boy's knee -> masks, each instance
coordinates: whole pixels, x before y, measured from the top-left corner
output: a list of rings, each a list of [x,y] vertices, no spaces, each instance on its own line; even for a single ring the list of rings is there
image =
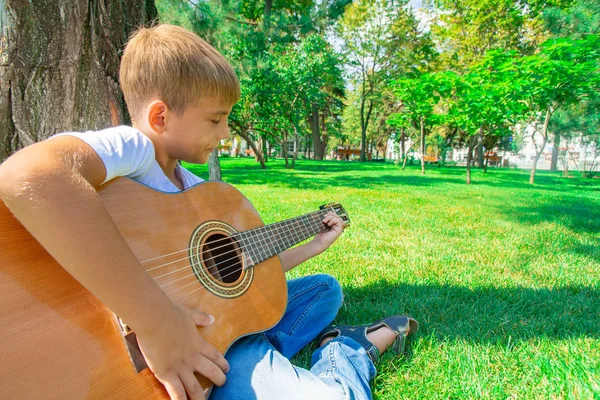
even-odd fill
[[[323,274],[322,276],[328,287],[327,295],[329,299],[330,304],[337,304],[339,309],[343,303],[343,294],[341,286],[337,280],[331,275]]]

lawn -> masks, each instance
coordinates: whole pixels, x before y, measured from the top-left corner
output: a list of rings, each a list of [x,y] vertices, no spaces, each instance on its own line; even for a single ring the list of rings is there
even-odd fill
[[[282,160],[268,162],[268,170],[262,170],[250,159],[221,159],[224,180],[240,189],[252,202],[267,224],[316,210],[321,204],[333,201],[343,204],[353,223],[327,252],[294,269],[289,277],[328,272],[339,280],[345,292],[345,303],[335,322],[357,324],[392,314],[410,314],[422,324],[405,357],[393,357],[387,353],[380,362],[373,386],[376,399],[423,398],[600,398],[600,179],[562,178],[559,173],[539,172],[535,186],[528,185],[528,171],[491,169],[487,174],[475,169],[471,186],[465,184],[465,168],[431,167],[423,177],[415,166],[404,171],[393,164],[300,160],[295,170],[285,170]],[[296,364],[308,366],[312,346],[293,359]],[[200,176],[207,178],[206,166],[187,166]]]

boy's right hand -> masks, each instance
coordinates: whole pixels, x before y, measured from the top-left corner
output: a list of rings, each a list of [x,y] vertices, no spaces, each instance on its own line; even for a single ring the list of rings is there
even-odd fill
[[[203,389],[194,375],[197,372],[209,379],[218,386],[222,386],[226,380],[225,373],[229,371],[229,365],[222,354],[204,340],[198,332],[196,326],[206,326],[214,322],[214,317],[201,311],[188,309],[182,306],[174,306],[173,310],[163,324],[149,333],[136,332],[140,348],[150,369],[156,377],[165,387],[172,400],[186,400],[186,392],[192,400],[205,398]]]

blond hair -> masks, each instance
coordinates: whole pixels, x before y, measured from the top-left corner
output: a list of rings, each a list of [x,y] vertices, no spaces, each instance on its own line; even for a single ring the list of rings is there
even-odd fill
[[[195,34],[177,26],[164,24],[149,28],[141,28],[134,33],[125,48],[120,67],[120,83],[130,115],[134,120],[140,117],[144,107],[154,97],[163,101],[177,114],[181,116],[188,106],[196,105],[206,98],[214,98],[218,101],[233,105],[240,99],[240,88],[238,79],[230,64],[210,45]]]

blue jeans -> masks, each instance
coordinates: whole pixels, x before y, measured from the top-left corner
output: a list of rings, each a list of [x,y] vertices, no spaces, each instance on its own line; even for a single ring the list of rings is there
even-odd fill
[[[337,337],[313,352],[310,371],[292,365],[289,359],[315,338],[328,325],[333,321],[342,303],[342,293],[339,283],[330,275],[318,274],[288,281],[288,304],[284,316],[276,326],[263,333],[251,335],[234,343],[226,354],[230,367],[225,385],[213,389],[209,400],[232,399],[257,400],[276,399],[297,400],[304,399],[313,400],[328,399],[371,399],[369,382],[375,375],[375,368],[364,349],[355,341],[346,337]]]

